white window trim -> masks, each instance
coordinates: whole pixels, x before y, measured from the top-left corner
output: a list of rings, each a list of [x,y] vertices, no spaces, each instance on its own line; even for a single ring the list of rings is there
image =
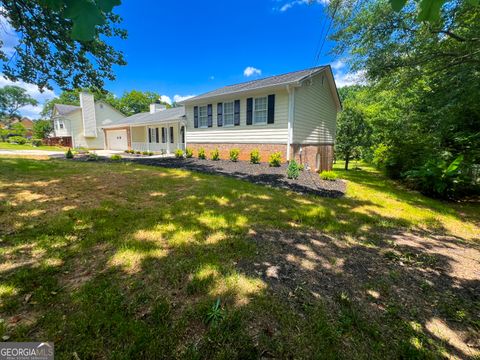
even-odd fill
[[[268,123],[268,96],[266,96],[262,97],[254,98],[253,105],[253,109],[252,124],[255,125],[267,125]],[[256,122],[256,111],[257,113],[256,106],[256,101],[260,99],[265,99],[265,110],[264,110],[266,114],[264,122]]]
[[[235,101],[227,101],[222,104],[222,114],[223,120],[222,122],[224,127],[234,127],[235,125]],[[232,116],[232,123],[230,124],[226,124],[225,121],[225,117],[226,113],[225,108],[225,104],[232,104],[232,112],[230,113]]]
[[[208,128],[208,105],[204,105],[206,106],[199,106],[198,111],[198,127],[201,128]],[[201,109],[203,108],[205,109],[205,113],[206,125],[202,125],[201,120]]]

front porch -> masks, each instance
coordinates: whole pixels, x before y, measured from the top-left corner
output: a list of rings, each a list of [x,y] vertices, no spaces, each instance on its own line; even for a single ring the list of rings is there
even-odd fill
[[[178,149],[185,151],[185,125],[178,121],[177,122],[173,122],[154,124],[146,126],[131,126],[130,129],[131,140],[129,149],[132,150],[144,152],[145,151],[163,154],[173,154]]]

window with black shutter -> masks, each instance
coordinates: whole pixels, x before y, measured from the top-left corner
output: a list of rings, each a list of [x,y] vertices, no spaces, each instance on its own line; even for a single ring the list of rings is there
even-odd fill
[[[168,130],[164,127],[162,127],[162,143],[166,143],[166,130]]]
[[[174,143],[174,128],[172,127],[170,127],[170,143]]]
[[[152,129],[148,128],[148,139],[149,143],[152,143],[152,135],[151,130]]]
[[[155,128],[155,133],[156,143],[159,143],[160,139],[159,138],[159,128]]]
[[[268,124],[272,124],[274,123],[275,103],[275,96],[274,94],[268,96],[268,109],[267,122]]]
[[[212,104],[208,104],[207,109],[208,123],[208,127],[212,127],[213,125],[213,109]]]
[[[239,126],[240,124],[240,100],[235,100],[234,105],[234,124],[235,126]]]
[[[253,115],[253,98],[248,98],[247,101],[247,105],[246,120],[246,124],[248,125],[252,125]]]
[[[222,127],[223,125],[223,104],[221,103],[217,103],[217,125],[218,127]]]
[[[199,126],[199,111],[198,106],[195,106],[194,109],[194,128],[198,128]]]

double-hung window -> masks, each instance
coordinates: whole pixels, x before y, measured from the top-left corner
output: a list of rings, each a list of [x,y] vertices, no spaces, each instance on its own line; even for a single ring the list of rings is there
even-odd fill
[[[254,98],[254,110],[253,123],[256,124],[266,124],[267,122],[267,106],[268,100],[267,102],[267,97],[262,97],[258,98]]]
[[[224,126],[234,126],[234,102],[225,102],[223,105],[223,120]]]
[[[208,113],[207,106],[200,106],[199,109],[199,127],[202,128],[207,128],[208,126]]]

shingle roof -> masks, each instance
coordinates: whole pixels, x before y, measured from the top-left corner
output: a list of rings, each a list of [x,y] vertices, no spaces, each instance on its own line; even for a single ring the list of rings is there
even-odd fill
[[[112,123],[104,128],[110,128],[126,126],[145,125],[168,121],[177,120],[185,116],[185,107],[177,107],[153,113],[146,112],[133,115],[119,120]]]
[[[286,85],[300,81],[328,67],[326,66],[321,66],[312,68],[269,77],[261,79],[223,87],[183,101],[182,103],[189,103],[204,99],[236,93],[249,91],[264,88]]]
[[[57,111],[59,115],[65,115],[77,110],[81,109],[81,107],[79,106],[69,105],[59,104],[55,104],[54,106]]]

